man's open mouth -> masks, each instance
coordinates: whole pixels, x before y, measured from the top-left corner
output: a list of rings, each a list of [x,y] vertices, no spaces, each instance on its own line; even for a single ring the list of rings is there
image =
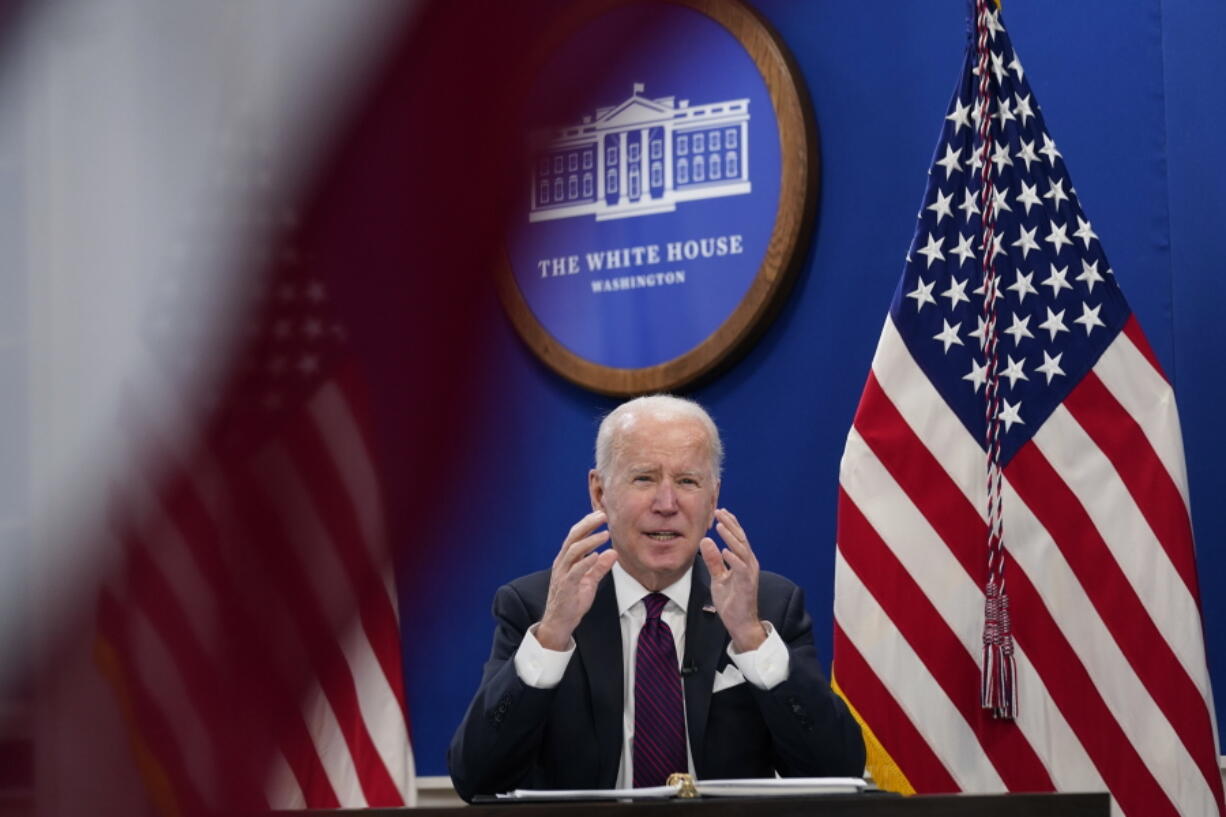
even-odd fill
[[[648,532],[646,535],[656,541],[665,542],[680,538],[681,534],[675,531],[657,531],[653,532]]]

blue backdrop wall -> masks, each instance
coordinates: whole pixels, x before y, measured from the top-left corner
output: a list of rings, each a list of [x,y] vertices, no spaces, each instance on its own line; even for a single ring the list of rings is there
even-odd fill
[[[818,121],[822,169],[817,223],[793,292],[772,326],[741,361],[691,395],[708,406],[723,430],[728,456],[721,501],[741,518],[764,567],[786,574],[805,588],[822,658],[829,662],[837,473],[842,446],[909,243],[933,148],[966,44],[967,8],[962,0],[898,0],[894,2],[753,0],[795,55]],[[1011,0],[1003,16],[1050,128],[1122,287],[1176,389],[1182,416],[1211,670],[1221,711],[1226,680],[1226,601],[1216,594],[1226,560],[1216,546],[1226,529],[1218,413],[1223,402],[1219,357],[1226,337],[1218,311],[1226,299],[1219,242],[1226,220],[1226,159],[1223,154],[1226,6],[1204,0],[1078,0]],[[412,550],[427,555],[402,567],[406,675],[419,774],[445,774],[445,747],[477,683],[493,630],[488,605],[499,583],[548,565],[569,526],[588,510],[586,480],[596,422],[616,402],[575,388],[544,369],[501,319],[487,363],[499,395],[484,406],[476,433],[455,453],[461,464],[445,526]]]

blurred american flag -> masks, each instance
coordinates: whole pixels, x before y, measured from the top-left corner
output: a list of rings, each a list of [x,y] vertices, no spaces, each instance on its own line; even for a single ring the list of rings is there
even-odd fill
[[[116,495],[112,529],[120,549],[122,566],[107,582],[99,600],[96,657],[117,693],[145,783],[163,814],[198,814],[222,808],[319,808],[412,805],[414,793],[395,585],[387,536],[379,465],[372,448],[364,386],[327,282],[313,270],[309,248],[301,245],[295,210],[268,193],[272,166],[255,141],[217,150],[218,184],[249,186],[244,206],[221,214],[205,213],[184,227],[179,252],[191,252],[210,220],[241,218],[268,252],[259,255],[234,349],[201,388],[197,359],[179,354],[175,336],[189,334],[210,284],[170,275],[150,302],[145,334],[153,374],[185,397],[151,410],[149,401],[133,401],[122,423],[141,459]]]

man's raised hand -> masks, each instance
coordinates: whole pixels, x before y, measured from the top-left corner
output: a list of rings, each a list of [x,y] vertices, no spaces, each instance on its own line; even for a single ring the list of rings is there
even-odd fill
[[[558,651],[567,649],[573,632],[592,605],[597,587],[617,559],[617,553],[611,549],[598,554],[596,549],[607,543],[610,535],[608,530],[594,531],[608,520],[604,511],[593,511],[572,526],[552,566],[546,608],[535,636],[542,647]]]
[[[745,533],[736,517],[726,509],[716,509],[715,514],[717,532],[727,547],[721,552],[711,538],[705,536],[700,543],[702,555],[711,575],[712,601],[725,626],[738,653],[757,649],[766,638],[766,632],[758,616],[758,588],[759,566]]]

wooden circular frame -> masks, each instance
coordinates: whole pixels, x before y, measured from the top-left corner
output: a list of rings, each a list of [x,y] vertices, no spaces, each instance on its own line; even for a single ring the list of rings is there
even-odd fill
[[[739,305],[716,330],[690,351],[662,363],[642,368],[617,368],[594,363],[567,349],[538,321],[516,283],[508,254],[503,251],[497,276],[499,295],[517,332],[542,362],[571,382],[597,392],[615,396],[630,396],[654,392],[679,390],[717,372],[746,352],[780,307],[796,275],[814,221],[820,176],[815,124],[801,77],[780,38],[756,12],[739,0],[614,0],[588,5],[581,19],[566,27],[568,32],[617,6],[655,2],[666,2],[687,7],[712,18],[734,36],[754,61],[767,86],[778,125],[780,142],[780,191],[774,226],[759,270]]]

